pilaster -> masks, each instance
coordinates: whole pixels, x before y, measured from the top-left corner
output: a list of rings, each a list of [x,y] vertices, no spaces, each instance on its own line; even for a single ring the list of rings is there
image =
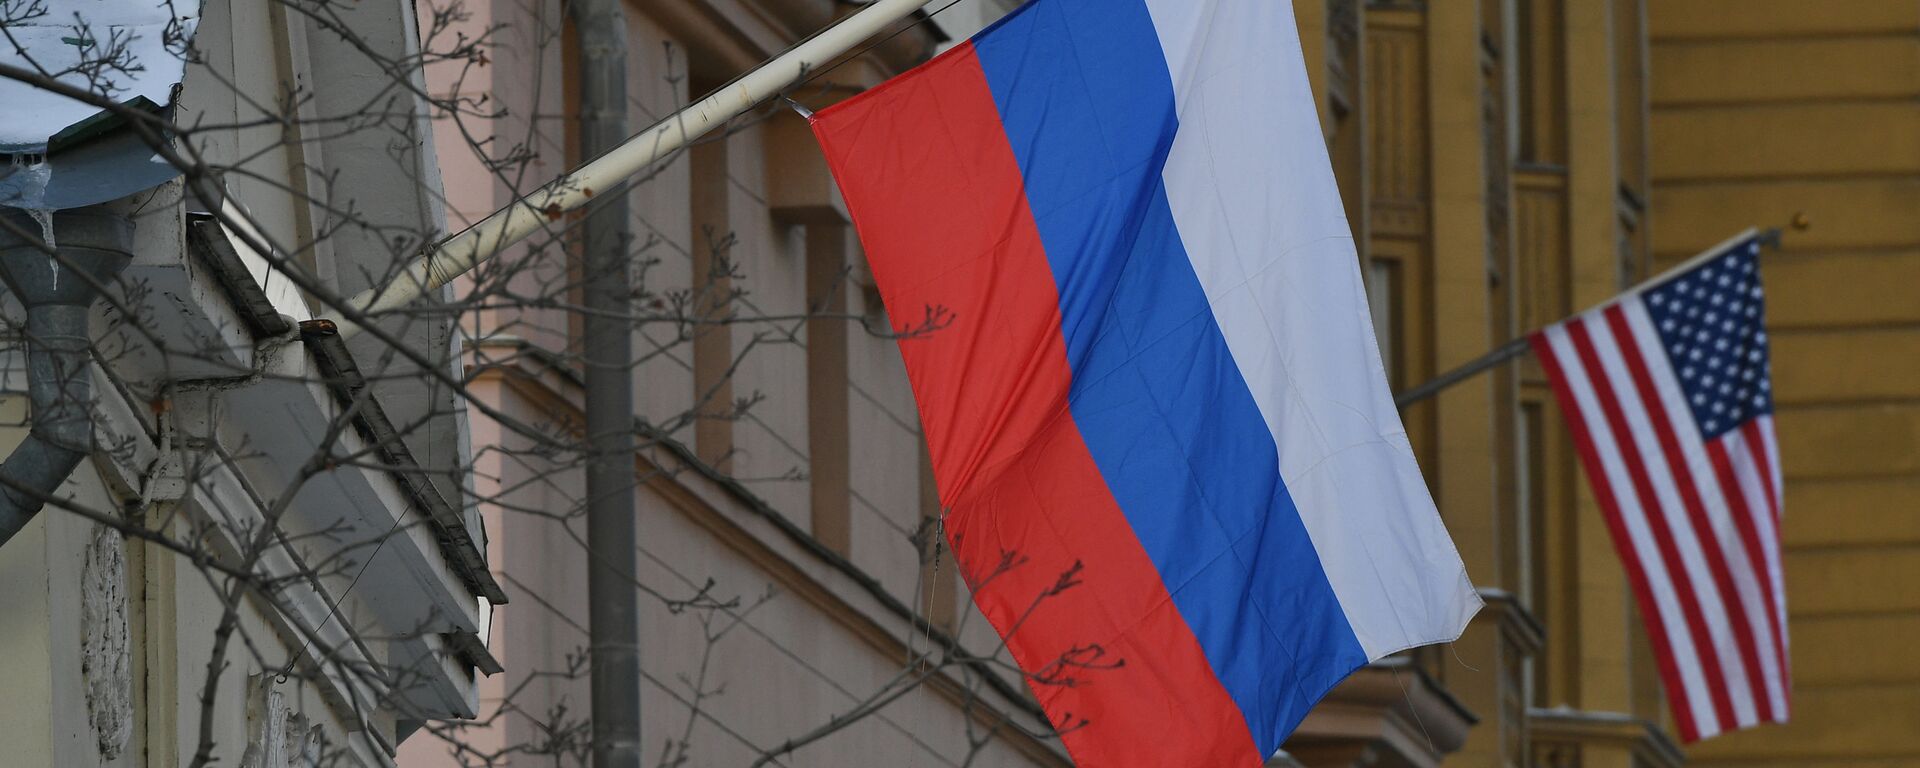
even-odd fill
[[[1488,252],[1485,107],[1480,3],[1435,3],[1427,7],[1428,133],[1430,178],[1433,311],[1427,331],[1431,336],[1435,373],[1445,371],[1490,349],[1491,308],[1487,266]],[[1496,486],[1495,377],[1481,376],[1462,383],[1438,395],[1435,423],[1436,456],[1426,469],[1435,482],[1436,502],[1475,584],[1497,585],[1499,553]],[[1507,764],[1501,735],[1521,724],[1501,722],[1500,692],[1508,664],[1497,631],[1483,620],[1474,622],[1450,651],[1459,661],[1440,655],[1439,671],[1450,692],[1483,718],[1451,761],[1453,765],[1501,768]]]
[[[1618,185],[1617,143],[1611,0],[1564,3],[1567,118],[1568,277],[1572,311],[1599,304],[1620,291],[1618,223],[1615,208]],[[1583,477],[1575,479],[1573,525],[1577,566],[1578,646],[1577,689],[1567,698],[1582,710],[1627,711],[1632,707],[1629,622],[1631,606],[1627,585],[1602,514]]]

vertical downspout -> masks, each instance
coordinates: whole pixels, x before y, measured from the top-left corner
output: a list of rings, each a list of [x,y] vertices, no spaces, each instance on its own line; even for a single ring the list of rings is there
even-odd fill
[[[41,232],[40,225],[19,209],[0,210],[13,226],[0,229],[0,278],[26,309],[27,380],[32,422],[28,436],[0,465],[0,547],[25,526],[93,448],[89,315],[99,287],[109,284],[131,260],[132,224],[128,218],[94,207],[52,213],[51,232],[59,254],[56,258],[13,232]]]
[[[625,179],[595,191],[583,224],[583,309],[584,412],[589,454],[586,467],[590,657],[591,747],[593,768],[638,768],[642,765],[638,593],[635,588],[637,532],[633,421],[634,413],[629,209]],[[622,0],[569,0],[566,8],[577,32],[581,155],[599,156],[627,140],[626,23]]]

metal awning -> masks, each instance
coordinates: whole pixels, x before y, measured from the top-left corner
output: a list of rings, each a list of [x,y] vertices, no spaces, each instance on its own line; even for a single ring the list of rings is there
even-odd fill
[[[46,0],[41,3],[0,3],[0,24],[7,38],[0,45],[0,63],[43,74],[68,85],[89,90],[130,109],[169,114],[182,78],[200,4],[194,0]],[[0,152],[0,205],[39,211],[70,209],[115,199],[159,184],[179,174],[128,129],[123,115],[9,77],[0,79]]]

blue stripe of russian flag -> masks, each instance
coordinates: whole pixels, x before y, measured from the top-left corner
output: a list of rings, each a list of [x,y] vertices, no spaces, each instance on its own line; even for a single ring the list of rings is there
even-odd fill
[[[1053,2],[1034,3],[975,39],[976,49],[1021,173],[1060,296],[1061,325],[1073,374],[1070,406],[1102,475],[1262,750],[1268,755],[1324,692],[1367,659],[1343,615],[1280,474],[1276,446],[1226,343],[1180,238],[1160,175],[1178,128],[1171,77],[1146,6],[1136,2]]]
[[[1038,0],[928,65],[817,115],[814,125],[840,182],[889,308],[907,318],[929,303],[955,311],[953,327],[901,344],[935,463],[956,554],[983,611],[1003,634],[1057,725],[1087,724],[1065,737],[1080,764],[1261,763],[1332,686],[1371,657],[1456,636],[1479,605],[1415,468],[1373,348],[1352,247],[1305,86],[1288,3],[1265,0]],[[1035,591],[1078,562],[1085,587],[1028,612]],[[1025,575],[997,567],[1008,551],[1028,557]],[[1086,650],[1105,663],[1060,666]],[[1084,679],[1058,686],[1062,668]]]

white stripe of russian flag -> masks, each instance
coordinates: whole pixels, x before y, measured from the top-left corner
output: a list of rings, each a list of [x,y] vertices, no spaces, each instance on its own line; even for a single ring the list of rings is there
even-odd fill
[[[1392,401],[1355,263],[1355,249],[1318,120],[1299,48],[1290,3],[1207,0],[1145,0],[1172,77],[1179,124],[1162,177],[1179,234],[1227,345],[1276,443],[1280,472],[1353,632],[1370,660],[1413,646],[1453,640],[1480,605],[1427,489]]]

